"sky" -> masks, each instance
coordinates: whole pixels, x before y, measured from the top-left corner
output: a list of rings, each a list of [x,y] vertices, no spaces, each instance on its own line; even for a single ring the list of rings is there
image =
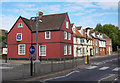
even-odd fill
[[[47,2],[48,1],[42,2],[35,2],[37,1],[25,2],[20,1],[18,2],[12,2],[8,0],[2,2],[0,2],[1,8],[0,19],[0,23],[3,23],[0,25],[0,29],[5,29],[9,31],[12,27],[16,21],[19,17],[20,16],[30,19],[30,17],[36,16],[36,14],[40,11],[42,11],[44,15],[51,14],[56,14],[68,12],[69,18],[71,23],[75,23],[75,26],[82,26],[84,28],[88,27],[95,28],[95,26],[99,23],[103,24],[101,25],[108,24],[112,24],[116,26],[118,26],[118,2],[94,2],[85,1],[87,2],[79,1],[81,2],[73,1],[69,1],[63,2],[65,1],[53,2],[55,1]]]

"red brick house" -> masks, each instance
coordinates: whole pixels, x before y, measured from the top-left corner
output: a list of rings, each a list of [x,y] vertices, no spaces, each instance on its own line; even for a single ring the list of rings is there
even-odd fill
[[[112,39],[111,39],[105,34],[103,34],[103,36],[106,41],[106,47],[105,54],[107,55],[111,55],[112,53]]]
[[[97,37],[96,36],[96,32],[93,31],[93,29],[91,29],[90,34],[91,38],[92,36],[93,42],[93,55],[95,56],[99,55],[99,41]]]
[[[41,17],[42,23],[40,21],[38,24],[38,35],[39,53],[38,51],[39,58],[42,57],[42,59],[51,59],[68,58],[72,58],[73,56],[73,39],[72,30],[70,25],[70,21],[69,18],[68,13],[63,13],[59,14],[43,15],[42,14],[42,19]],[[16,59],[29,59],[29,49],[32,44],[35,48],[36,50],[36,24],[35,17],[30,18],[32,19],[27,19],[20,16],[9,32],[8,35],[8,54],[7,58]],[[36,54],[36,53],[37,52],[33,53]]]

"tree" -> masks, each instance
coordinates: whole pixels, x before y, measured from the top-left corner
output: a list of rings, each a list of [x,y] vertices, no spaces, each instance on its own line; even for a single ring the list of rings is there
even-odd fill
[[[112,40],[112,43],[113,51],[116,51],[117,50],[117,46],[119,46],[120,48],[120,37],[119,39],[120,35],[120,32],[119,27],[116,26],[111,24],[106,24],[102,26],[99,22],[99,24],[97,24],[95,29],[93,30],[96,31],[106,34],[109,38],[113,39]]]
[[[0,42],[1,42],[6,39],[7,39],[7,36],[6,35],[2,35],[1,37],[0,35]]]

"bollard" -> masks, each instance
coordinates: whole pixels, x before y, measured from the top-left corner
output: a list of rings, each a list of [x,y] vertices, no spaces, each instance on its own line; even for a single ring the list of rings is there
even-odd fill
[[[85,56],[84,60],[85,58],[85,64],[89,64],[89,56]]]

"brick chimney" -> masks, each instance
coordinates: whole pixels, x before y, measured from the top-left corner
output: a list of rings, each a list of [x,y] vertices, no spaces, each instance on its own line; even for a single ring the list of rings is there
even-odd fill
[[[39,16],[37,17],[41,18],[43,16],[43,12],[39,12]]]

